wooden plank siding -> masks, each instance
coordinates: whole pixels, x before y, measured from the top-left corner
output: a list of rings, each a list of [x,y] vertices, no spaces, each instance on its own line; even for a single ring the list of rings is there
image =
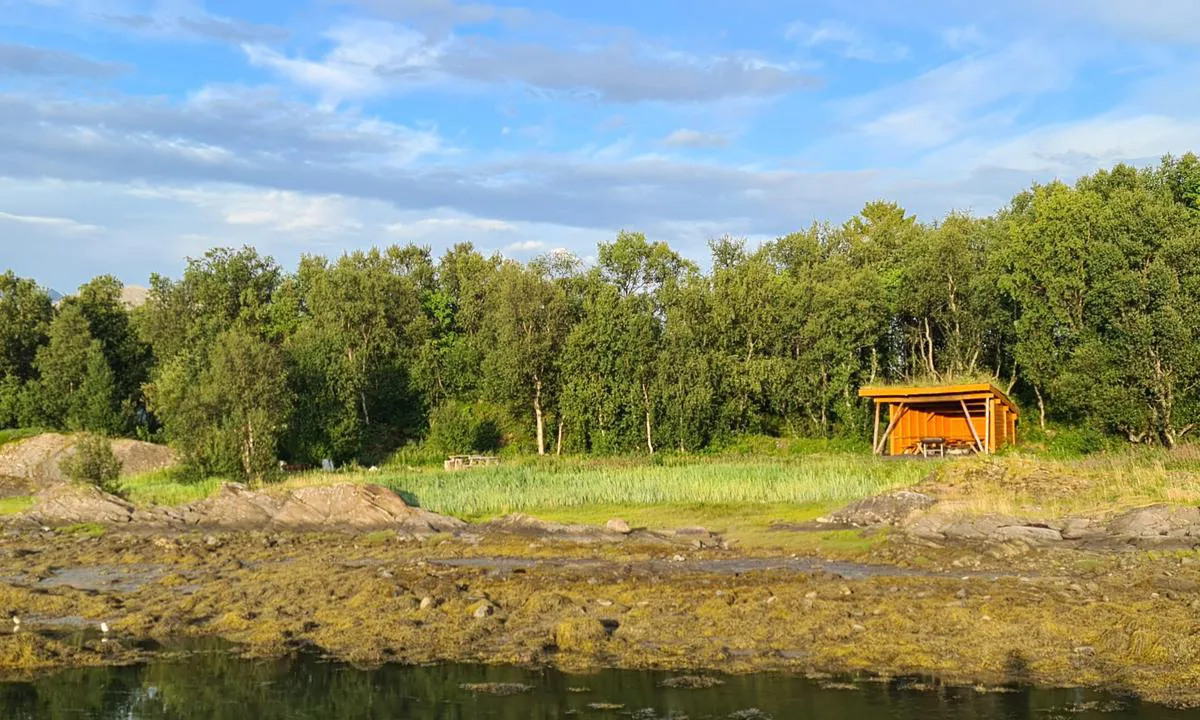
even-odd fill
[[[1015,442],[1018,411],[1014,404],[998,389],[986,384],[909,388],[863,388],[858,394],[874,399],[877,408],[888,407],[884,418],[876,417],[885,421],[891,432],[876,442],[875,451],[880,454],[885,447],[889,456],[918,453],[922,439],[943,438],[950,443],[982,450],[987,454]],[[878,437],[879,425],[878,419],[872,437]]]

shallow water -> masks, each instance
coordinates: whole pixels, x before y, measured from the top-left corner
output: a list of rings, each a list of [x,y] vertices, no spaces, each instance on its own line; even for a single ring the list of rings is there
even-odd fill
[[[134,667],[71,670],[27,683],[0,683],[0,717],[16,720],[195,720],[256,720],[399,719],[428,720],[585,718],[599,720],[735,720],[811,718],[826,720],[1014,720],[1054,718],[1168,720],[1200,717],[1200,712],[1177,711],[1077,690],[1027,690],[999,693],[980,693],[965,689],[918,690],[903,683],[862,683],[854,690],[784,675],[715,676],[722,684],[702,689],[663,688],[662,683],[679,674],[632,671],[602,671],[587,675],[504,667],[449,665],[362,670],[310,658],[282,661],[245,661],[218,651]],[[501,697],[469,688],[475,683],[514,683],[531,688]]]

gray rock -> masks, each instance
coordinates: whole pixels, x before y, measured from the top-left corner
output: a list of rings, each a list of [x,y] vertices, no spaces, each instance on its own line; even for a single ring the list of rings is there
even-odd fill
[[[1004,540],[1020,540],[1032,544],[1040,544],[1058,542],[1063,540],[1061,533],[1051,528],[1024,525],[1002,527],[997,529],[994,536]]]
[[[606,527],[609,531],[622,534],[631,534],[632,529],[626,521],[620,518],[612,518],[606,523]]]
[[[474,618],[479,619],[485,618],[491,616],[494,612],[494,608],[489,602],[483,602],[476,607],[472,614]]]
[[[1082,539],[1097,534],[1100,530],[1091,518],[1074,517],[1065,519],[1058,524],[1058,529],[1063,539],[1070,540]]]
[[[1107,524],[1108,533],[1119,538],[1132,539],[1158,539],[1192,537],[1200,537],[1200,508],[1188,506],[1179,506],[1159,504],[1133,510],[1117,516]]]
[[[120,498],[100,490],[94,486],[74,483],[56,483],[36,494],[34,506],[24,514],[44,525],[51,526],[90,522],[105,524],[125,524],[132,520],[134,506]]]
[[[851,504],[827,516],[818,519],[818,522],[859,527],[866,527],[880,525],[895,525],[907,518],[916,511],[926,509],[937,502],[935,498],[926,494],[905,490],[900,490],[871,497]]]

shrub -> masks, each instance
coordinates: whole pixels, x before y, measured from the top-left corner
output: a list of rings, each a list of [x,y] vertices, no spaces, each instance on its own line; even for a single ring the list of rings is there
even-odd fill
[[[118,490],[118,480],[122,465],[113,452],[110,440],[104,436],[88,433],[80,436],[72,453],[61,461],[60,468],[72,481],[90,483],[107,492],[114,493]]]
[[[502,431],[497,409],[485,403],[468,404],[450,400],[431,412],[429,445],[444,454],[460,454],[474,452],[495,452],[501,447]]]

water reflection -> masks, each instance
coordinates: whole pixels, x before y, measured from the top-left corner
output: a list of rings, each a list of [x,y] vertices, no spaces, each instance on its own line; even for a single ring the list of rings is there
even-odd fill
[[[315,660],[247,661],[219,651],[135,667],[72,670],[29,683],[0,684],[0,717],[21,720],[195,720],[280,720],[377,719],[452,720],[480,718],[519,720],[572,717],[621,720],[793,718],[927,720],[1011,720],[1051,718],[1169,720],[1199,715],[1125,701],[1116,702],[1081,691],[1028,691],[983,694],[963,689],[916,691],[897,684],[866,683],[857,690],[826,688],[802,679],[770,674],[722,677],[724,684],[702,689],[675,689],[660,686],[672,674],[609,670],[583,676],[516,668],[449,665],[411,668],[391,666],[367,671]],[[481,683],[519,683],[533,686],[534,690],[507,696],[479,694],[462,686]]]

